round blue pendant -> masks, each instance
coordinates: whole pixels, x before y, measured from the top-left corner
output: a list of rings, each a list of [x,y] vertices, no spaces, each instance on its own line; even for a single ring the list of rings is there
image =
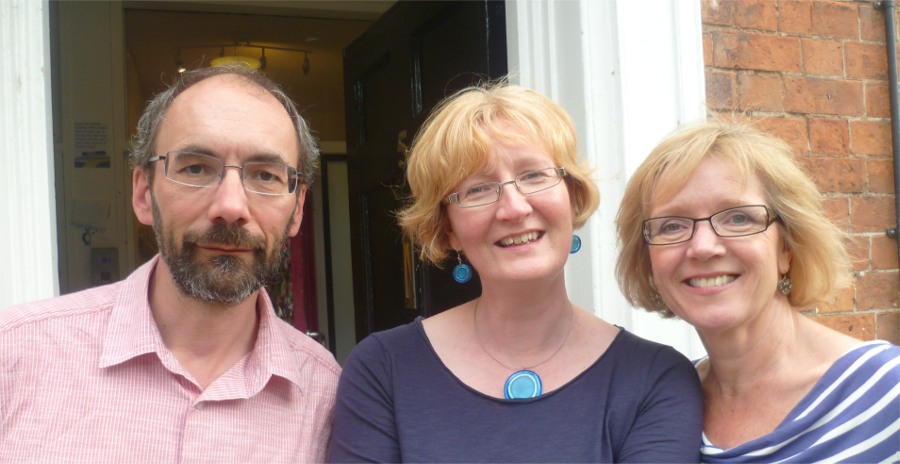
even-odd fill
[[[528,370],[521,370],[511,375],[508,379],[505,386],[505,395],[506,399],[519,399],[532,398],[540,396],[542,390],[542,386],[540,378],[536,373]]]
[[[466,264],[458,264],[453,270],[453,277],[456,282],[460,283],[464,283],[470,280],[472,276],[472,272],[470,267]]]
[[[576,253],[580,250],[581,246],[581,240],[579,236],[577,235],[573,235],[572,244],[571,243],[570,254],[572,254]]]

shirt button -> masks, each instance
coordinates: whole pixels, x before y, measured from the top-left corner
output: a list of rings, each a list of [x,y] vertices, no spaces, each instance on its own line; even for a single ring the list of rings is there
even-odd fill
[[[197,404],[196,407],[197,410],[202,410],[205,404],[204,402],[201,402]]]

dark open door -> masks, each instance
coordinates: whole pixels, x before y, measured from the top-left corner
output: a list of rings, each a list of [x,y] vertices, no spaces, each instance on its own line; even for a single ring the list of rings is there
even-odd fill
[[[452,280],[451,267],[441,270],[418,261],[411,246],[404,241],[395,217],[409,191],[404,181],[406,148],[432,108],[448,94],[487,78],[494,79],[507,74],[505,11],[503,1],[400,1],[344,51],[347,141],[355,315],[358,341],[369,334],[410,322],[417,316],[430,316],[477,297],[481,291],[479,280],[475,277],[466,284],[459,284]]]

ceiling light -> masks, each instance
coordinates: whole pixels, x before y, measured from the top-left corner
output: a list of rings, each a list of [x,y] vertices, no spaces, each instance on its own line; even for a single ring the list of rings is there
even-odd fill
[[[180,54],[180,49],[178,49],[176,53],[175,60],[176,68],[179,74],[185,72],[186,70],[181,59]]]
[[[242,43],[237,41],[233,44],[227,44],[223,45],[219,44],[180,46],[176,47],[176,65],[180,74],[185,71],[180,58],[180,49],[220,48],[220,52],[218,58],[211,60],[210,65],[214,67],[221,66],[232,63],[242,63],[254,69],[265,69],[267,66],[267,58],[265,54],[266,49],[302,53],[304,53],[304,58],[302,64],[303,75],[308,75],[311,65],[308,55],[314,52],[309,50],[267,46],[255,45],[248,42]],[[247,56],[226,56],[225,51],[225,47],[231,47],[256,48],[261,50],[261,55],[259,59]],[[314,41],[320,39],[317,37],[312,38],[308,38],[307,41]]]

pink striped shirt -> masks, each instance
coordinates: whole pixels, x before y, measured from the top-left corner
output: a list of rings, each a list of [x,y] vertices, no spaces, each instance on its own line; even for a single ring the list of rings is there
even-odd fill
[[[266,292],[261,290],[258,305],[260,323],[255,348],[203,391],[164,345],[148,304],[148,285],[158,257],[135,271],[126,281],[0,311],[0,462],[323,462],[331,432],[336,388],[340,370],[329,351],[276,317]]]

